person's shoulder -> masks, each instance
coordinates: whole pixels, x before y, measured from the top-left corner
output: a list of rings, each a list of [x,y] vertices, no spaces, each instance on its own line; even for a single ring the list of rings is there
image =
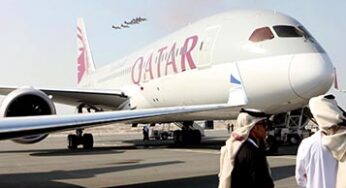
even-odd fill
[[[302,140],[301,144],[299,145],[298,152],[301,150],[309,150],[313,147],[315,146],[313,145],[319,145],[319,141],[321,137],[321,133],[322,132],[318,131],[317,132],[310,136]]]
[[[316,132],[312,135],[308,137],[303,139],[301,143],[301,144],[305,145],[303,144],[311,144],[315,142],[315,141],[320,139],[321,137],[321,133],[322,132],[318,131]]]
[[[315,135],[313,135],[311,136],[310,136],[306,138],[303,139],[299,145],[298,150],[298,152],[305,150],[306,150],[306,148],[310,147],[312,143],[313,138],[311,137],[313,136]]]
[[[254,144],[247,140],[247,141],[244,142],[239,150],[241,150],[243,154],[244,153],[246,155],[250,155],[252,153],[256,153],[256,152],[258,149]]]
[[[247,160],[251,158],[252,158],[255,153],[255,146],[253,146],[253,144],[247,141],[245,141],[240,147],[237,153],[237,156],[238,160],[242,161]]]
[[[243,143],[243,147],[250,148],[255,148],[257,147],[253,144],[255,143],[251,143],[251,141],[247,140]]]

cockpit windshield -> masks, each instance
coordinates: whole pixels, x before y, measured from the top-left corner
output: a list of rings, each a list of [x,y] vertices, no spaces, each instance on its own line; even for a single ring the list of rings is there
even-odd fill
[[[251,34],[248,40],[249,43],[244,43],[244,49],[248,50],[260,56],[264,54],[276,54],[293,53],[300,52],[298,53],[307,52],[311,52],[326,53],[323,49],[313,37],[302,25],[297,25],[293,23],[280,23],[272,26],[268,25],[263,25],[253,29]]]
[[[249,39],[250,41],[255,42],[260,42],[265,40],[269,40],[274,38],[274,36],[272,32],[269,27],[261,27],[263,28],[259,28],[254,31],[251,35]]]
[[[305,39],[309,40],[313,42],[315,41],[311,34],[306,30],[304,26],[298,26],[298,28],[302,31],[305,38]]]
[[[276,33],[278,37],[287,38],[297,38],[302,37],[304,36],[304,32],[300,29],[297,28],[293,26],[285,25],[276,25],[278,26],[273,26],[273,28]]]
[[[266,26],[266,27],[257,28],[257,29],[253,31],[253,32],[249,38],[250,41],[256,43],[268,40],[274,39],[275,36],[274,36],[273,32],[275,32],[276,36],[280,38],[304,38],[306,43],[306,41],[308,41],[314,43],[315,43],[315,41],[311,34],[302,26],[284,25],[276,25],[271,28]]]

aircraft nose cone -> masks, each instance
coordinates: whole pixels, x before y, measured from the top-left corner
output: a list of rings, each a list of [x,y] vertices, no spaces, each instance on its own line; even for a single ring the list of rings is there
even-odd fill
[[[290,79],[290,83],[293,91],[298,96],[304,99],[309,99],[312,97],[326,93],[330,88],[333,82],[334,76],[333,66],[327,54],[323,53],[312,53],[310,54],[299,54],[294,56],[291,62],[289,75]]]

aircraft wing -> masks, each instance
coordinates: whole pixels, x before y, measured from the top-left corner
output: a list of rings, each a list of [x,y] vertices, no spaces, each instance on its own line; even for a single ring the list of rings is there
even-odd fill
[[[213,105],[204,105],[180,107],[158,108],[152,109],[130,110],[121,111],[103,112],[85,114],[67,115],[30,116],[28,117],[12,117],[0,119],[0,140],[33,135],[69,130],[74,130],[78,128],[85,128],[99,126],[117,122],[135,123],[136,122],[149,122],[154,121],[158,118],[160,119],[165,118],[169,122],[174,119],[182,119],[191,118],[191,120],[204,120],[205,113],[212,111],[215,113],[226,113],[231,116],[236,117],[243,105],[236,106],[227,104],[217,104]]]
[[[102,90],[68,89],[59,89],[39,88],[36,89],[39,90],[52,97],[53,101],[58,103],[76,106],[83,103],[105,107],[105,108],[115,110],[120,109],[121,105],[125,103],[128,99],[128,96],[125,95],[125,93],[119,90]],[[0,95],[6,95],[21,87],[0,87]]]

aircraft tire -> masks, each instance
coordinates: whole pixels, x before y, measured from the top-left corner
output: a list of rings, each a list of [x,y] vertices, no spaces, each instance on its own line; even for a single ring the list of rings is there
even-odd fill
[[[93,147],[94,142],[92,134],[84,134],[82,137],[83,144],[83,148],[86,149],[92,149]]]
[[[191,132],[192,144],[200,144],[201,140],[201,134],[199,130],[194,130],[192,131]]]
[[[298,145],[300,143],[301,139],[299,136],[300,135],[294,134],[290,135],[288,137],[288,143],[291,145]]]
[[[165,133],[164,132],[161,136],[162,141],[163,140],[167,140],[168,139],[168,135]]]
[[[67,138],[68,142],[68,149],[72,150],[77,149],[78,143],[78,139],[77,135],[71,134],[69,134]]]
[[[182,136],[182,142],[184,145],[189,144],[190,144],[192,139],[191,136],[191,131],[186,130],[182,130],[181,138]]]
[[[177,145],[183,144],[182,143],[182,131],[181,130],[178,130],[174,131],[173,137],[174,139],[174,143]]]

